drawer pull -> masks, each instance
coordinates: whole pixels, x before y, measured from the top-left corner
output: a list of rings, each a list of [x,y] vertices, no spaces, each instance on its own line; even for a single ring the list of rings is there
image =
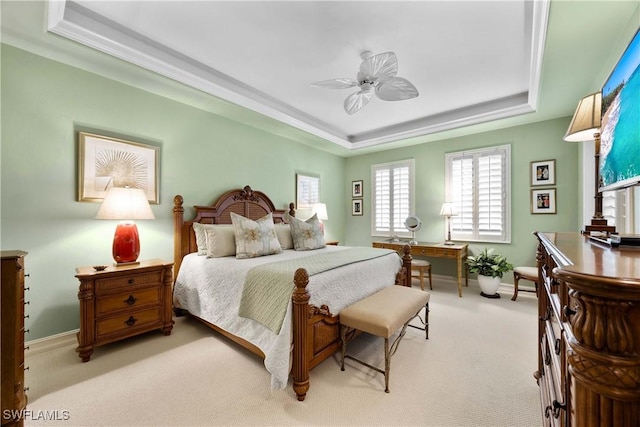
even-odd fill
[[[135,304],[137,300],[133,295],[130,295],[127,300],[126,300],[123,302],[131,306]]]
[[[128,320],[123,323],[127,324],[129,326],[133,326],[137,321],[139,319],[137,319],[132,316],[130,316]]]
[[[24,387],[24,391],[26,392],[30,390],[30,388],[28,387]]]
[[[560,351],[561,341],[558,337],[555,341],[554,348],[555,353],[558,355],[560,355]]]
[[[25,287],[24,290],[26,291],[30,291],[30,287]]]
[[[577,312],[577,311],[572,309],[567,305],[566,304],[563,308],[563,312],[565,316],[569,317],[576,314]]]
[[[29,315],[25,315],[24,318],[24,319],[28,319],[30,316]]]
[[[559,418],[561,410],[566,409],[566,404],[563,404],[557,401],[558,400],[553,400],[552,405],[553,403],[553,414],[554,418]]]
[[[133,285],[135,282],[135,280],[133,279],[129,279],[128,282],[128,284]]]

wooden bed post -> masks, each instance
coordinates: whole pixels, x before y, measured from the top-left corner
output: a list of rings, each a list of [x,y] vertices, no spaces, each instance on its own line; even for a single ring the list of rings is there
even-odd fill
[[[306,287],[309,282],[309,278],[306,269],[300,268],[296,270],[294,277],[295,288],[292,295],[293,351],[293,367],[292,371],[293,383],[293,388],[299,401],[304,401],[309,387],[309,351],[308,346],[313,345],[308,340],[308,329],[309,304],[310,295],[306,292]]]
[[[403,267],[405,274],[404,280],[405,278],[404,286],[412,287],[411,262],[412,264],[411,248],[410,244],[403,247],[403,255],[402,259]]]
[[[177,194],[174,198],[174,206],[173,210],[174,222],[174,283],[180,268],[183,253],[184,253],[182,245],[183,241],[182,237],[182,233],[184,222],[183,196]]]

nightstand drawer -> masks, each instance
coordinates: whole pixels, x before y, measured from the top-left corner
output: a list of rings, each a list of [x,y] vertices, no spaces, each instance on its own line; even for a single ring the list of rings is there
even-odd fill
[[[114,290],[118,290],[122,288],[138,287],[142,285],[155,284],[162,285],[162,272],[158,270],[156,271],[139,274],[131,274],[127,276],[98,279],[95,281],[96,285],[96,291],[98,294],[105,291]]]
[[[97,299],[96,304],[96,314],[99,315],[123,309],[135,309],[139,307],[152,304],[159,305],[161,300],[161,287],[154,287],[149,289],[145,289],[124,293],[114,295]]]
[[[117,333],[129,330],[134,331],[137,329],[159,324],[161,318],[160,307],[154,307],[149,309],[135,312],[131,312],[118,316],[112,317],[97,321],[96,330],[98,340],[110,334]]]

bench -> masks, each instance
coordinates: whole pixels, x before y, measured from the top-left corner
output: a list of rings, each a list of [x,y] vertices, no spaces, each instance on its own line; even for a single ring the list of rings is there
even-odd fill
[[[341,335],[342,341],[341,370],[345,371],[344,364],[345,358],[351,359],[380,373],[385,375],[385,392],[389,393],[390,358],[395,354],[401,340],[405,334],[407,325],[425,331],[425,338],[428,339],[428,319],[430,294],[424,291],[402,286],[395,285],[383,289],[368,297],[346,308],[340,312]],[[384,370],[371,365],[346,353],[347,344],[355,335],[355,331],[360,331],[384,338],[385,364]],[[424,327],[420,327],[408,324],[414,317],[419,317]],[[390,345],[390,338],[401,328],[400,333]],[[423,308],[425,308],[424,320],[418,316]]]

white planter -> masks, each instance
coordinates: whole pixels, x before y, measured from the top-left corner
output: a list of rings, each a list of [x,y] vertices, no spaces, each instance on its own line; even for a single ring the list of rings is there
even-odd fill
[[[501,296],[497,292],[499,287],[501,278],[499,277],[493,277],[478,275],[478,283],[481,289],[481,295],[490,298],[498,298]]]

